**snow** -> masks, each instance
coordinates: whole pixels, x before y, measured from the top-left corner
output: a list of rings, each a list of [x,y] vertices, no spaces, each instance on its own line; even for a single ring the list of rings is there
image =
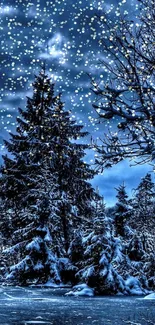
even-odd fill
[[[47,233],[44,238],[45,241],[48,242],[52,242],[52,237],[51,237],[49,229],[47,227]]]
[[[33,324],[47,324],[45,325],[51,324],[51,322],[43,321],[38,320],[40,321],[33,320],[35,321],[31,320],[30,321],[26,321],[25,324],[25,325],[30,324],[30,325]]]
[[[20,247],[21,245],[22,247],[22,243],[18,243],[18,244],[11,246],[13,247],[8,247],[8,248],[3,250],[4,255],[5,254],[9,254],[7,253],[12,254],[13,254],[17,252]]]
[[[91,288],[85,284],[80,284],[73,287],[73,290],[72,290],[65,294],[65,295],[70,296],[68,295],[79,296],[85,296],[92,297],[94,296],[94,292],[93,288]]]
[[[114,261],[117,262],[121,262],[123,259],[122,255],[122,251],[121,240],[118,238],[114,238],[115,242],[114,243]]]
[[[10,267],[11,272],[12,271],[15,271],[16,269],[20,270],[24,270],[27,262],[29,258],[27,255],[23,260],[16,264]]]
[[[50,279],[42,286],[47,287],[51,287],[58,288],[62,286],[60,285],[56,285],[58,284],[54,283],[52,279]]]
[[[44,269],[44,267],[40,261],[38,261],[38,263],[34,266],[34,270],[36,270],[36,271]]]
[[[128,291],[129,290],[130,290],[130,294],[133,295],[143,295],[145,294],[145,290],[141,288],[141,286],[140,281],[135,277],[131,276],[130,275],[126,281],[125,280],[125,285]]]
[[[107,280],[110,284],[110,281],[112,284],[114,280],[112,272],[112,269],[110,268],[107,276]]]
[[[108,261],[104,253],[101,257],[101,258],[99,262],[100,265],[104,266],[108,266]]]
[[[40,243],[39,242],[40,238],[36,237],[38,238],[36,238],[31,242],[28,244],[27,243],[26,249],[29,250],[33,250],[40,251]]]
[[[152,293],[144,297],[144,299],[155,299],[155,292],[153,293]]]
[[[92,239],[91,238],[94,233],[94,231],[91,232],[86,236],[82,238],[83,245],[84,244],[86,243],[90,240],[88,239]]]
[[[100,276],[104,278],[107,274],[108,272],[108,271],[107,267],[103,267],[105,268],[101,269],[100,274]]]

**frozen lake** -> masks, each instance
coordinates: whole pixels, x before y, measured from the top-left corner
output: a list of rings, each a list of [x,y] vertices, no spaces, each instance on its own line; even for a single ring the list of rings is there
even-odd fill
[[[93,324],[108,325],[148,325],[155,325],[155,300],[144,300],[143,298],[131,297],[95,297],[91,298],[87,297],[79,297],[63,296],[68,289],[51,289],[29,288],[7,287],[0,287],[0,325],[44,325],[42,324],[49,325],[51,324],[56,325],[89,325]]]

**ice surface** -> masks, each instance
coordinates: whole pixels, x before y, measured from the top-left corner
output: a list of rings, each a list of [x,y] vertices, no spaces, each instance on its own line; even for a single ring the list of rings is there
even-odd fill
[[[48,325],[49,324],[53,324],[50,322],[38,320],[30,320],[24,323],[26,324],[23,325],[32,324],[44,324]]]
[[[56,324],[60,325],[69,324],[75,324],[91,325],[98,324],[115,325],[136,324],[147,325],[145,319],[147,319],[149,324],[154,324],[155,315],[154,300],[146,300],[135,297],[123,296],[120,297],[116,296],[106,296],[94,297],[74,295],[72,296],[63,296],[67,292],[66,288],[62,290],[58,289],[46,289],[14,287],[7,286],[2,288],[4,292],[13,298],[10,300],[8,296],[1,292],[0,295],[0,325],[8,324],[23,325],[39,325],[47,324],[45,325]],[[85,289],[86,285],[82,283],[79,288]]]

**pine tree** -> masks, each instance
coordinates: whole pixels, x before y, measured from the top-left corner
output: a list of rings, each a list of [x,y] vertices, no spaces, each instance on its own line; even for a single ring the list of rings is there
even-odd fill
[[[118,200],[116,204],[115,210],[114,213],[115,221],[116,235],[124,236],[125,234],[125,228],[127,221],[129,218],[131,214],[131,210],[129,204],[128,196],[126,192],[126,188],[124,184],[122,185],[121,185],[115,190],[117,190],[117,194],[116,196]]]
[[[42,174],[38,175],[38,188],[31,189],[27,195],[27,199],[33,197],[33,204],[30,200],[30,206],[18,209],[18,219],[12,215],[12,224],[14,221],[13,228],[11,246],[4,250],[4,256],[7,256],[9,260],[9,266],[12,265],[9,269],[5,276],[7,280],[17,284],[26,285],[32,281],[36,281],[40,283],[44,283],[50,280],[51,282],[60,283],[60,278],[58,268],[58,261],[52,248],[55,242],[55,233],[56,235],[55,226],[59,223],[58,214],[58,200],[59,194],[55,175],[50,177],[46,178],[46,170],[42,170]],[[50,193],[48,183],[50,183]],[[42,185],[40,189],[40,181]],[[48,191],[45,191],[47,187]]]
[[[94,209],[93,224],[95,227],[96,234],[98,230],[100,234],[105,232],[105,228],[107,225],[107,220],[106,216],[104,199],[99,193],[98,189],[97,187],[96,192],[94,198]]]
[[[11,210],[7,208],[7,201],[0,198],[0,210],[1,212],[0,227],[1,245],[0,246],[6,246],[10,240],[12,232],[11,211],[12,212]]]
[[[122,277],[118,273],[114,266],[114,262],[118,257],[118,246],[121,246],[119,239],[113,237],[110,229],[110,225],[104,213],[102,213],[102,218],[99,213],[99,218],[95,217],[92,228],[88,235],[83,237],[83,259],[78,271],[76,277],[80,282],[84,282],[89,286],[93,288],[96,294],[115,294],[119,292],[126,292],[125,282]]]
[[[33,83],[33,94],[32,98],[27,97],[27,103],[26,110],[19,109],[20,117],[17,117],[17,125],[16,134],[10,134],[11,138],[9,142],[5,140],[5,144],[11,156],[3,156],[4,164],[1,169],[1,189],[0,194],[1,198],[7,202],[7,208],[12,209],[12,216],[13,238],[18,234],[24,235],[25,241],[25,252],[29,251],[29,255],[33,267],[39,263],[43,264],[42,272],[38,272],[38,277],[41,278],[41,273],[49,273],[44,271],[44,266],[47,265],[49,258],[47,253],[48,249],[45,238],[49,231],[52,236],[52,243],[50,244],[57,256],[61,256],[67,252],[72,236],[72,230],[81,224],[84,224],[84,215],[90,220],[93,209],[91,203],[94,191],[88,180],[94,176],[94,172],[90,169],[89,165],[83,162],[87,145],[77,143],[77,139],[84,137],[88,133],[82,131],[82,126],[77,124],[72,118],[69,112],[64,110],[64,104],[61,99],[61,94],[54,95],[54,85],[47,76],[44,67],[43,68]],[[27,256],[24,263],[18,265],[17,272],[21,268],[22,273],[27,281],[32,273],[32,266],[29,273],[27,263]],[[40,252],[36,260],[34,257],[36,254],[35,247],[40,247]],[[15,242],[15,248],[21,246],[19,237],[19,242]],[[34,240],[37,241],[37,245],[30,245]],[[14,266],[12,275],[14,277],[16,268]],[[26,234],[29,233],[28,243]],[[40,262],[40,256],[42,256],[42,261]],[[31,226],[35,230],[31,231]]]
[[[151,176],[148,172],[145,177],[143,177],[140,183],[134,192],[133,201],[132,206],[133,204],[133,212],[134,210],[133,216],[131,219],[130,224],[132,225],[133,229],[135,229],[143,245],[143,250],[146,252],[150,253],[150,251],[154,251],[153,245],[152,244],[155,240],[154,234],[155,218],[155,211],[154,207],[155,197],[155,186],[153,182],[152,181]]]
[[[135,227],[140,230],[142,230],[146,227],[147,229],[150,225],[150,230],[155,224],[154,206],[155,194],[155,186],[151,178],[151,174],[147,173],[145,177],[143,177],[140,183],[134,192],[133,202],[133,206],[135,211],[134,217],[136,221],[135,223]]]

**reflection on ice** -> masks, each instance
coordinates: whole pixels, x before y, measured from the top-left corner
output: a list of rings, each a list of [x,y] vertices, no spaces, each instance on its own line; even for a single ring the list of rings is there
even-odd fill
[[[25,296],[21,297],[11,296],[6,293],[5,294],[4,292],[5,296],[9,297],[5,300],[8,301],[6,300],[11,300],[16,301],[14,300],[24,301],[28,300],[37,301],[47,301],[60,303],[61,302],[61,298],[57,299],[59,298],[49,298],[39,297],[35,297],[35,298],[31,296],[29,297],[23,297]]]
[[[34,324],[38,324],[39,325],[44,324],[49,325],[53,323],[45,321],[41,321],[33,320],[35,321],[31,320],[33,321],[29,320],[31,321],[26,321],[24,325],[28,325],[29,323],[29,325]]]

